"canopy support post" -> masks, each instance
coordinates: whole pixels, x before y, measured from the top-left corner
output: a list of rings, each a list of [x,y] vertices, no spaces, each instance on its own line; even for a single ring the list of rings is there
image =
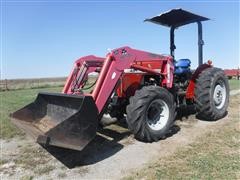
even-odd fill
[[[203,64],[203,48],[204,42],[202,36],[202,24],[199,20],[197,23],[198,25],[198,64],[199,66]]]
[[[174,41],[174,35],[175,27],[173,26],[171,26],[170,33],[170,54],[173,58],[174,60],[175,52],[174,52],[176,48]]]

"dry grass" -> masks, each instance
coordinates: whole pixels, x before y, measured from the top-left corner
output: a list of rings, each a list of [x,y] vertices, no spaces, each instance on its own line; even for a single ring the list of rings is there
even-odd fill
[[[43,164],[42,166],[37,167],[34,171],[35,174],[39,176],[48,174],[56,168],[52,165],[47,165]]]
[[[16,159],[14,160],[15,164],[19,167],[21,167],[24,169],[30,169],[34,170],[37,164],[38,165],[44,165],[44,167],[45,168],[40,167],[35,173],[41,174],[47,171],[49,171],[48,172],[52,170],[52,166],[51,168],[45,165],[51,160],[51,159],[49,155],[45,152],[43,148],[40,147],[36,148],[32,148],[32,146],[24,146],[24,147],[20,149],[20,156]],[[48,167],[47,170],[45,167]]]
[[[142,169],[137,171],[131,176],[124,178],[127,179],[239,179],[240,175],[240,158],[239,154],[240,144],[240,139],[239,114],[238,110],[239,104],[239,98],[236,96],[232,98],[230,108],[232,108],[228,118],[225,120],[229,122],[227,122],[222,126],[218,126],[207,133],[203,136],[196,139],[196,142],[182,149],[178,149],[173,155],[159,159],[151,163],[146,167]]]
[[[62,179],[67,177],[67,174],[65,172],[61,172],[58,174],[58,178],[61,179],[62,177]]]
[[[24,176],[19,179],[21,180],[33,180],[34,176]]]

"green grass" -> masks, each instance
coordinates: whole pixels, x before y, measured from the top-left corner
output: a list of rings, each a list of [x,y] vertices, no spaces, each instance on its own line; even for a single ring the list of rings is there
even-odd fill
[[[15,111],[33,101],[38,93],[39,92],[60,92],[62,88],[63,87],[54,87],[56,88],[51,88],[33,89],[17,90],[0,92],[0,138],[2,139],[11,138],[17,135],[22,135],[23,133],[14,126],[12,125],[10,121],[9,114]]]
[[[229,81],[230,88],[231,90],[240,89],[240,80],[234,79],[232,79],[230,80]]]

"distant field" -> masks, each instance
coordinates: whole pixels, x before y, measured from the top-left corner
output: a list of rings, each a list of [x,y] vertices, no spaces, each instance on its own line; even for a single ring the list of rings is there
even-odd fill
[[[64,86],[65,80],[66,82],[66,77],[59,77],[57,78],[47,78],[29,79],[16,79],[4,80],[0,80],[0,91],[4,91],[8,89],[10,90],[23,89],[44,88],[53,87]]]
[[[60,77],[56,78],[48,78],[30,79],[16,79],[4,80],[0,80],[0,91],[12,90],[29,89],[49,88],[52,87],[63,87],[66,81],[66,77]],[[230,79],[229,82],[231,89],[239,89],[240,87],[240,80],[234,79]],[[89,77],[89,82],[92,83],[96,79],[93,77]]]

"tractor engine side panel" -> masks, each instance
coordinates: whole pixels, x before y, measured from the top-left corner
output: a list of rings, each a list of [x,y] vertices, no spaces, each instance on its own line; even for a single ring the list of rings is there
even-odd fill
[[[120,79],[120,82],[117,88],[116,92],[118,96],[119,97],[123,98],[127,98],[134,95],[136,90],[138,89],[142,82],[145,74],[143,73],[124,73]]]

